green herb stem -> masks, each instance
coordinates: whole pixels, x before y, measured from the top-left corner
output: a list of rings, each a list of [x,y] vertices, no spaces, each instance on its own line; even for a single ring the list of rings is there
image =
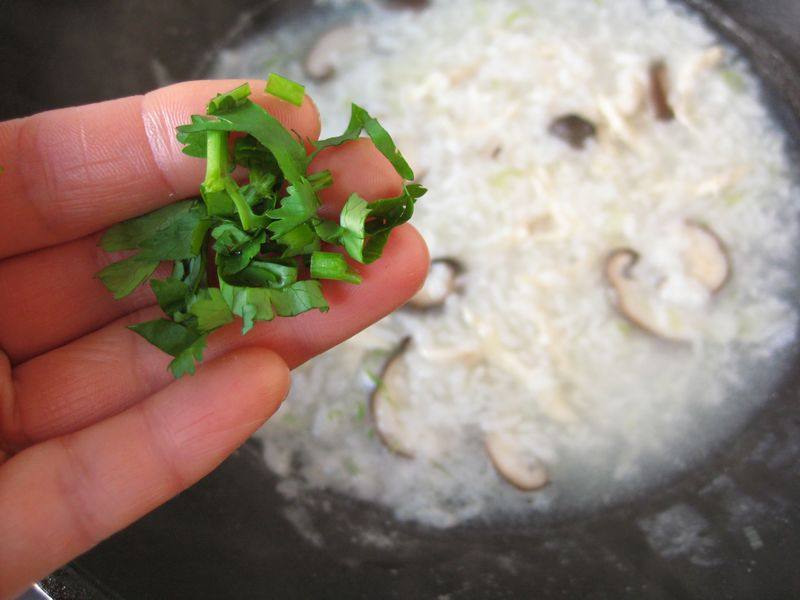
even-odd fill
[[[301,106],[305,95],[305,90],[304,86],[281,76],[275,73],[271,73],[268,78],[265,91],[296,106]]]
[[[224,188],[234,205],[240,218],[243,227],[245,231],[252,231],[258,228],[263,228],[266,224],[268,218],[254,214],[246,200],[242,194],[240,189],[230,176],[226,176],[224,183]]]
[[[357,284],[361,283],[362,279],[350,266],[342,255],[337,253],[316,251],[312,253],[310,270],[312,279],[328,279],[345,281],[349,283]]]
[[[207,131],[207,156],[206,171],[204,183],[210,191],[218,191],[224,188],[224,179],[227,175],[229,158],[227,145],[228,135],[225,131],[213,131]]]
[[[333,183],[333,176],[329,169],[307,175],[308,182],[312,184],[314,190],[318,192],[323,189],[330,187]]]

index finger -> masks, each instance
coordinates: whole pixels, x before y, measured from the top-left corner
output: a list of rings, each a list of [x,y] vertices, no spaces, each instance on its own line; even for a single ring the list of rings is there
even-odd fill
[[[175,137],[175,127],[188,122],[191,114],[203,114],[209,99],[240,84],[240,79],[181,83],[138,96],[78,107],[55,110],[0,124],[0,201],[4,215],[0,222],[0,258],[79,238],[123,220],[145,213],[175,200],[196,195],[203,177],[204,161],[184,155]],[[303,138],[317,139],[320,129],[319,116],[313,103],[307,96],[300,108],[265,93],[263,81],[250,81],[253,100],[263,106],[288,129]]]

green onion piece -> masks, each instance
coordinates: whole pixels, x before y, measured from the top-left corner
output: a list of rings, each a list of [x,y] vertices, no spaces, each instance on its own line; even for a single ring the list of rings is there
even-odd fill
[[[271,73],[268,78],[266,88],[266,92],[297,106],[301,106],[305,95],[305,89],[302,85],[281,76],[275,73]]]
[[[310,269],[311,277],[315,279],[328,279],[345,281],[351,283],[357,284],[361,283],[362,279],[350,266],[342,255],[337,253],[316,251],[312,253]]]

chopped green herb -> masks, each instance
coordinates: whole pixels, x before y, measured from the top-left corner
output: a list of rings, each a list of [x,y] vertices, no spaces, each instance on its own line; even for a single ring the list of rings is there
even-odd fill
[[[275,73],[271,73],[268,78],[266,86],[266,91],[271,94],[281,99],[291,103],[297,106],[301,106],[305,95],[305,90],[304,86],[281,76]]]
[[[730,89],[735,92],[740,93],[746,90],[746,82],[740,73],[731,68],[727,68],[720,71],[721,76]]]
[[[351,476],[355,476],[360,473],[360,469],[353,459],[347,456],[344,461],[344,466],[346,470]]]
[[[357,405],[356,411],[354,416],[357,421],[364,421],[366,417],[367,412],[367,408],[366,404],[362,402]]]
[[[109,265],[99,272],[98,276],[107,288],[112,291],[115,299],[120,299],[130,294],[150,277],[159,264],[159,260],[142,260],[135,256]]]
[[[334,252],[323,252],[317,251],[312,254],[310,269],[312,277],[316,279],[327,279],[344,281],[355,284],[361,283],[362,279],[350,266],[342,255]]]
[[[390,162],[398,173],[406,180],[414,181],[414,174],[407,162],[397,148],[393,140],[389,134],[374,117],[361,107],[353,103],[351,107],[351,117],[346,130],[342,135],[319,141],[315,144],[316,150],[312,157],[318,152],[326,148],[340,145],[358,138],[364,130],[372,140],[376,147]]]
[[[193,115],[190,123],[176,128],[185,154],[206,160],[206,173],[197,197],[179,202],[109,228],[100,242],[105,251],[132,251],[132,256],[107,266],[97,275],[116,298],[123,298],[148,280],[165,317],[129,327],[173,358],[169,367],[175,377],[193,373],[202,356],[208,334],[240,317],[243,335],[259,321],[295,316],[310,310],[328,311],[320,280],[337,280],[358,284],[362,280],[340,252],[321,251],[322,242],[336,245],[357,262],[368,263],[378,259],[392,230],[412,217],[415,202],[427,191],[422,186],[407,183],[399,196],[368,203],[356,194],[349,196],[337,223],[319,218],[319,192],[334,183],[331,172],[308,173],[309,163],[317,152],[367,134],[405,180],[413,181],[413,173],[386,130],[362,108],[352,104],[350,124],[343,135],[315,143],[315,150],[309,157],[304,143],[249,98],[251,90],[245,83],[226,93],[219,94],[208,103],[207,115]],[[297,105],[303,102],[304,87],[272,73],[266,91]],[[159,264],[165,261],[173,262],[172,274],[166,279],[150,279]],[[232,172],[238,166],[248,170],[246,182],[233,179]]]
[[[530,17],[534,16],[535,12],[532,8],[527,6],[523,6],[523,7],[513,10],[506,16],[504,22],[506,26],[510,26],[514,25],[517,21],[525,17]]]
[[[741,203],[744,198],[742,193],[734,192],[727,195],[723,198],[724,203],[728,206],[735,206]]]
[[[635,330],[631,324],[627,321],[619,321],[617,324],[619,330],[621,334],[625,336],[629,336],[633,334]]]
[[[213,115],[230,110],[244,103],[251,93],[250,85],[247,82],[224,94],[219,94],[209,102],[207,109],[208,115]]]

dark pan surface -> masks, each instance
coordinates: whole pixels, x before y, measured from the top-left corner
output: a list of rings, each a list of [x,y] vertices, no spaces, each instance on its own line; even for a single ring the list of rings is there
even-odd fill
[[[151,598],[482,598],[792,598],[800,595],[800,372],[796,368],[759,417],[738,437],[697,469],[656,494],[588,517],[545,527],[508,526],[487,528],[476,525],[439,532],[396,523],[381,509],[333,496],[319,495],[289,507],[275,490],[275,480],[267,470],[254,443],[248,443],[215,472],[171,502],[83,556],[47,584],[57,597],[146,599]],[[231,44],[246,32],[308,7],[309,1],[228,0],[223,7],[208,0],[76,2],[67,3],[27,0],[0,3],[0,118],[20,116],[41,110],[143,92],[166,81],[200,77],[208,63],[196,57],[217,47],[205,45],[224,26]],[[800,3],[796,0],[688,0],[749,56],[767,84],[769,103],[792,139],[800,141],[800,80],[790,66],[800,67]],[[366,530],[389,536],[391,547],[362,542]],[[691,544],[668,543],[688,536]]]

